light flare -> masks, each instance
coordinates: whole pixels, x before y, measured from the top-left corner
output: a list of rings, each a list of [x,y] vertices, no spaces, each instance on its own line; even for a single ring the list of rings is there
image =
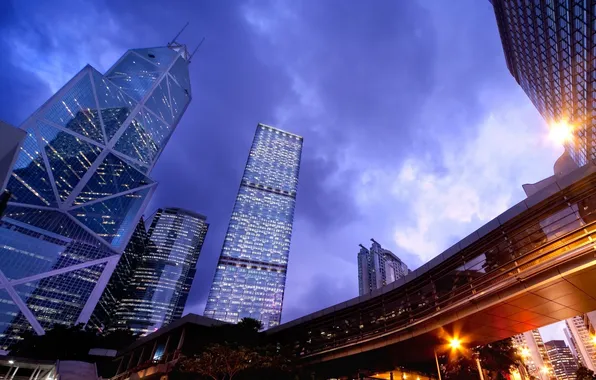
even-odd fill
[[[557,143],[562,145],[567,142],[571,141],[573,137],[574,126],[566,120],[559,120],[561,121],[551,123],[549,126],[549,138],[553,141]]]

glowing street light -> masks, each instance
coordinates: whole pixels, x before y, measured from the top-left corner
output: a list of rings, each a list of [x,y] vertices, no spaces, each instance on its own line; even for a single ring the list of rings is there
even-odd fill
[[[525,347],[520,351],[520,355],[524,358],[526,358],[530,356],[530,350],[526,347]]]
[[[565,120],[561,120],[550,124],[549,129],[549,138],[555,142],[562,145],[567,142],[571,141],[573,137],[573,133],[574,127],[569,123]]]
[[[591,338],[593,344],[596,344],[596,335],[592,335]]]
[[[452,350],[457,350],[461,348],[461,342],[459,339],[455,338],[454,338],[450,340],[449,345],[450,346]]]

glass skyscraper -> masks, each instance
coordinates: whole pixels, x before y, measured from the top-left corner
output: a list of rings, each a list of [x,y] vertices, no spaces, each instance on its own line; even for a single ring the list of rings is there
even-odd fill
[[[247,316],[261,321],[265,329],[279,324],[281,315],[295,206],[303,138],[299,136],[262,124],[258,124],[240,186],[205,310],[205,316],[228,322],[235,323]]]
[[[155,331],[163,325],[168,324],[182,316],[188,295],[195,275],[197,262],[208,228],[205,216],[190,211],[177,208],[157,209],[150,225],[144,252],[132,274],[125,294],[119,302],[115,316],[115,322],[112,327],[125,327],[142,334]]]
[[[156,185],[148,175],[190,101],[191,96],[188,67],[189,56],[185,46],[174,43],[166,47],[128,50],[104,76],[91,66],[84,68],[21,125],[27,133],[6,187],[13,196],[0,223],[0,348],[5,349],[25,331],[32,330],[39,334],[54,324],[69,325],[88,321]]]
[[[596,158],[596,60],[592,59],[595,42],[596,24],[596,0],[568,0],[564,1],[552,0],[533,1],[527,0],[492,0],[508,69],[547,122],[570,122],[574,127],[574,138],[565,144],[575,162],[581,165]]]

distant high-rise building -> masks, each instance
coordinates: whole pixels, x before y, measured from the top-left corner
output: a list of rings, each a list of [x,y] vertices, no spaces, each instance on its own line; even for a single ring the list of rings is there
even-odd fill
[[[262,124],[258,124],[242,179],[208,299],[204,315],[219,320],[235,323],[246,317],[255,318],[263,323],[264,329],[276,326],[280,322],[293,223],[303,138],[297,135]]]
[[[141,262],[147,251],[148,240],[145,222],[142,217],[138,223],[105,288],[93,312],[88,324],[100,330],[118,327],[118,319],[116,311],[123,300],[131,297],[127,294],[132,291],[130,286],[135,271]]]
[[[593,339],[595,333],[594,322],[596,322],[596,312],[589,312],[591,313],[584,314],[570,318],[566,320],[567,330],[569,335],[568,339],[572,340],[573,347],[577,354],[579,361],[586,367],[594,371],[596,367],[596,347]]]
[[[5,349],[26,331],[32,330],[39,334],[52,325],[67,325],[87,323],[157,184],[148,175],[190,102],[189,55],[183,45],[173,43],[166,47],[128,50],[104,76],[90,66],[86,66],[23,124],[22,129],[27,133],[13,167],[7,187],[12,196],[0,225],[0,349]]]
[[[573,125],[573,137],[565,143],[575,162],[581,165],[596,158],[596,62],[593,58],[595,25],[596,25],[595,0],[579,1],[564,1],[546,0],[533,2],[512,0],[492,0],[508,69],[541,114],[550,123],[568,122]]]
[[[381,245],[373,239],[371,239],[372,243],[370,250],[360,244],[360,250],[358,254],[359,293],[361,295],[367,294],[379,288],[405,276],[410,272],[406,264],[402,262],[399,258],[390,251],[381,247]]]
[[[575,380],[576,378],[575,373],[578,368],[577,363],[570,350],[563,340],[552,340],[544,344],[546,348],[548,356],[553,367],[553,370],[557,380]]]
[[[109,327],[127,328],[139,333],[152,332],[182,316],[186,302],[196,271],[197,262],[208,228],[205,216],[190,211],[177,208],[164,208],[156,211],[149,228],[143,256],[139,258],[128,283],[128,288],[119,302],[115,315],[115,323]]]
[[[547,349],[543,341],[538,328],[524,333],[516,335],[512,338],[514,343],[521,355],[530,375],[541,380],[551,380],[554,375],[554,371],[553,366],[548,355]]]

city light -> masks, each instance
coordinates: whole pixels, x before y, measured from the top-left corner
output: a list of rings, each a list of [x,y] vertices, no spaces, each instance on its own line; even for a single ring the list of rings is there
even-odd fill
[[[596,335],[592,335],[591,338],[593,344],[596,344]]]
[[[449,345],[452,348],[450,349],[456,350],[461,348],[461,342],[459,339],[455,338],[454,338],[450,340]]]
[[[529,356],[530,356],[530,352],[528,348],[526,347],[524,347],[520,352],[520,356],[521,356],[525,358]]]
[[[549,129],[549,138],[553,141],[561,145],[571,140],[573,135],[573,131],[574,127],[566,120],[561,120],[550,124]]]
[[[542,367],[541,370],[542,373],[547,374],[550,372],[548,368],[546,367]]]
[[[14,364],[14,361],[13,360],[9,360],[8,362],[10,365]]]

